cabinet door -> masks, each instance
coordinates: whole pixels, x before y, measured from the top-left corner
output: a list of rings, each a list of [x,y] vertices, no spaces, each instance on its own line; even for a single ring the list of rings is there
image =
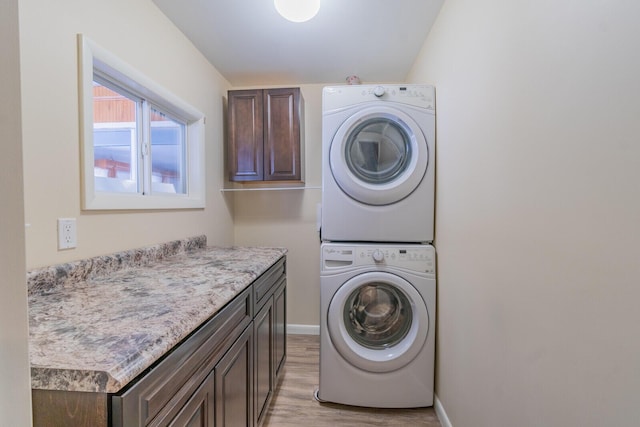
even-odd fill
[[[271,295],[267,301],[254,318],[254,339],[255,347],[254,354],[255,358],[254,362],[255,370],[255,386],[254,397],[256,425],[259,425],[267,411],[269,401],[274,390],[273,351],[273,327],[274,321],[273,298]]]
[[[301,100],[299,88],[287,88],[283,89],[265,89],[263,94],[264,116],[264,180],[301,180],[301,148],[300,117]]]
[[[274,346],[274,366],[275,377],[278,378],[284,365],[286,357],[286,282],[284,282],[274,293]]]
[[[229,181],[260,181],[264,179],[263,167],[264,163],[263,132],[263,119],[264,115],[262,90],[240,90],[228,92],[228,139],[227,150]]]
[[[253,331],[251,324],[243,333],[225,355],[218,363],[215,368],[215,427],[250,427],[253,423]]]
[[[213,371],[187,402],[176,417],[169,425],[171,427],[213,427],[215,422],[214,417],[214,397],[215,375]]]

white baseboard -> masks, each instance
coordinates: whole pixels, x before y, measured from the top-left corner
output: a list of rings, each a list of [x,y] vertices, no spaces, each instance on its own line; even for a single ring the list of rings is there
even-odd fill
[[[320,331],[319,325],[303,325],[287,324],[287,334],[300,335],[319,335]]]
[[[442,404],[437,395],[434,395],[434,407],[439,420],[442,427],[453,427],[450,421]]]

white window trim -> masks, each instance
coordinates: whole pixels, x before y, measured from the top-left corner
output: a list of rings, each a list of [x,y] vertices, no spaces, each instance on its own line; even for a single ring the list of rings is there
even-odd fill
[[[79,82],[81,141],[81,167],[82,209],[89,210],[177,209],[205,208],[205,138],[204,131],[205,117],[202,113],[95,43],[80,33],[78,39],[79,61]],[[94,68],[108,75],[112,80],[121,82],[124,87],[134,90],[141,96],[187,122],[186,131],[187,146],[186,151],[188,173],[186,194],[154,194],[150,195],[119,193],[96,192],[94,186],[93,115],[93,82]]]

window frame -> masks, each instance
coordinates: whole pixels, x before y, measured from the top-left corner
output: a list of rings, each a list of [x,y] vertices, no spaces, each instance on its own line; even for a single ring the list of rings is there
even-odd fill
[[[79,71],[81,178],[82,210],[128,210],[151,209],[188,209],[205,207],[205,117],[202,113],[86,37],[78,33]],[[186,194],[158,193],[144,194],[139,192],[133,193],[95,191],[94,168],[93,117],[93,89],[94,73],[100,77],[140,98],[151,108],[155,108],[172,116],[185,124]],[[150,168],[138,177],[139,180],[151,179],[151,172]]]

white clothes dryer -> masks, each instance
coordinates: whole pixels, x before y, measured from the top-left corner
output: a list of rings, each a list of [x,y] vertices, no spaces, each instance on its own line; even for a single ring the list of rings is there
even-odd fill
[[[326,86],[323,91],[322,170],[323,182],[321,225],[321,236],[324,241],[400,242],[419,243],[433,242],[434,232],[435,152],[435,88],[426,85]]]
[[[433,404],[436,291],[435,268],[435,248],[430,245],[411,245],[323,243],[321,247],[321,307],[319,400],[364,407],[391,408],[425,407]]]

